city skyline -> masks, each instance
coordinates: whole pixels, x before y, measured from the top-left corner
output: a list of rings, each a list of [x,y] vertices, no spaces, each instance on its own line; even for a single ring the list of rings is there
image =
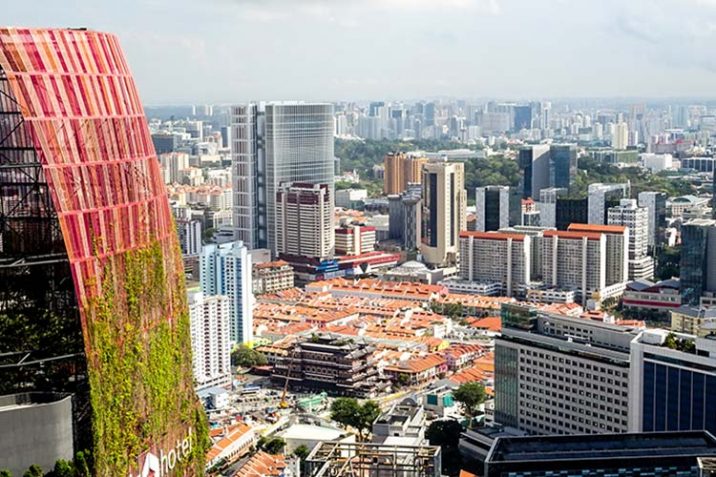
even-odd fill
[[[258,99],[354,100],[387,97],[406,99],[425,97],[566,98],[591,97],[713,97],[711,86],[716,78],[716,61],[709,48],[716,36],[716,2],[709,0],[686,0],[579,2],[560,0],[529,2],[522,0],[453,0],[441,2],[395,0],[327,2],[323,0],[244,2],[217,0],[202,3],[155,1],[147,3],[134,0],[123,6],[77,0],[71,9],[45,1],[40,4],[12,4],[5,10],[6,23],[21,26],[70,26],[115,32],[122,40],[140,92],[148,105],[177,104],[200,102],[240,102]]]

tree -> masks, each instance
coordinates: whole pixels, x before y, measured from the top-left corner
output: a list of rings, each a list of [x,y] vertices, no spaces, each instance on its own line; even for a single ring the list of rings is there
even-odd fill
[[[74,465],[76,477],[89,477],[92,475],[91,468],[91,453],[87,450],[79,451],[75,454]]]
[[[282,453],[286,445],[285,440],[279,437],[275,437],[267,438],[263,436],[259,440],[257,446],[262,450],[270,454],[276,455]]]
[[[460,435],[462,431],[462,426],[457,420],[437,420],[432,422],[426,431],[425,436],[429,441],[431,445],[438,446],[457,447],[459,442]]]
[[[11,471],[3,469],[1,470],[0,471],[0,477],[12,477]]]
[[[442,473],[445,475],[457,475],[462,467],[462,462],[460,453],[458,448],[460,435],[462,431],[462,427],[458,421],[452,420],[439,420],[433,422],[428,428],[425,435],[431,445],[435,445],[440,446],[442,458]]]
[[[479,407],[486,399],[486,395],[484,385],[479,382],[469,382],[461,385],[458,389],[453,392],[453,396],[456,401],[462,404],[464,412],[470,421],[479,411]]]
[[[298,458],[302,461],[306,459],[310,453],[310,452],[309,448],[305,445],[300,445],[294,450],[293,455]]]
[[[44,473],[39,465],[33,463],[23,475],[23,477],[43,477]]]
[[[75,477],[76,473],[72,462],[61,459],[56,462],[53,471],[48,475],[52,477]]]
[[[366,438],[372,428],[372,424],[380,414],[380,407],[375,401],[367,401],[362,405],[354,398],[338,398],[333,403],[331,407],[331,418],[335,421],[347,426],[353,427],[358,432],[361,439]]]
[[[256,366],[262,366],[267,364],[266,356],[261,353],[252,349],[242,343],[231,352],[231,361],[232,365],[250,368]]]

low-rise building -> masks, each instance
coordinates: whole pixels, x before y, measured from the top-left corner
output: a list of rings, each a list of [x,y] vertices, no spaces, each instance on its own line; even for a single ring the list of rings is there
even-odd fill
[[[272,262],[262,263],[255,264],[253,268],[253,291],[255,295],[266,294],[270,294],[289,289],[294,288],[294,269],[285,261],[280,260]]]
[[[372,425],[372,442],[379,443],[385,443],[388,438],[393,437],[398,437],[403,438],[405,443],[410,443],[410,445],[421,445],[425,444],[425,438],[424,434],[426,426],[426,419],[424,409],[418,402],[411,398],[406,398],[399,403],[394,405],[386,412],[380,415]]]
[[[445,357],[440,354],[430,354],[425,356],[413,358],[400,362],[395,365],[385,367],[383,371],[386,376],[399,385],[420,385],[435,380],[436,378],[444,376],[448,369]]]
[[[374,347],[357,338],[337,338],[329,334],[300,337],[286,356],[277,356],[271,379],[283,385],[287,378],[291,388],[325,391],[332,394],[368,397],[372,396],[385,387],[378,374],[378,370],[374,362]]]
[[[706,308],[687,306],[686,305],[677,308],[671,309],[670,313],[671,325],[671,330],[675,332],[688,334],[703,337],[716,333],[716,308]]]
[[[622,299],[623,307],[631,309],[637,309],[654,310],[663,312],[667,312],[681,306],[681,297],[679,289],[679,281],[674,279],[663,280],[656,283],[643,279],[627,283]]]
[[[234,462],[247,454],[256,441],[256,436],[252,427],[244,423],[240,423],[235,425],[219,429],[211,435],[213,443],[206,456],[206,471],[218,465],[227,465]]]

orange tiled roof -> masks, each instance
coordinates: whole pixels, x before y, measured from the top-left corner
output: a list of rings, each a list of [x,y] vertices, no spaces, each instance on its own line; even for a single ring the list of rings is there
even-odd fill
[[[501,332],[501,317],[490,316],[479,319],[478,319],[469,324],[469,326],[475,328],[482,329],[494,332]]]
[[[221,438],[208,450],[206,457],[208,463],[222,453],[225,449],[238,440],[251,430],[251,427],[242,423],[240,423],[225,429],[224,433],[219,435],[225,436]]]
[[[618,225],[611,225],[589,224],[585,224],[573,223],[568,226],[568,231],[582,231],[589,232],[612,233],[622,233],[626,230],[626,226]]]
[[[419,373],[446,363],[444,357],[438,354],[431,354],[425,356],[411,359],[399,364],[395,366],[389,366],[384,369],[389,370],[396,372]]]
[[[496,232],[463,231],[461,231],[459,235],[460,238],[467,238],[471,237],[477,239],[501,240],[505,240],[512,239],[518,241],[524,241],[525,235],[516,233]]]
[[[282,475],[283,471],[287,466],[285,457],[281,455],[273,455],[260,451],[254,455],[231,476],[234,477],[277,477]]]

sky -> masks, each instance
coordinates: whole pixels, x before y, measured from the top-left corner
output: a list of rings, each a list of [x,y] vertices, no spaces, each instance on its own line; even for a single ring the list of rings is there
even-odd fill
[[[85,27],[118,34],[144,102],[149,105],[223,103],[257,100],[405,100],[440,97],[463,98],[532,99],[602,97],[613,98],[716,97],[716,0],[61,0],[6,1],[2,8],[2,23],[13,26]]]

